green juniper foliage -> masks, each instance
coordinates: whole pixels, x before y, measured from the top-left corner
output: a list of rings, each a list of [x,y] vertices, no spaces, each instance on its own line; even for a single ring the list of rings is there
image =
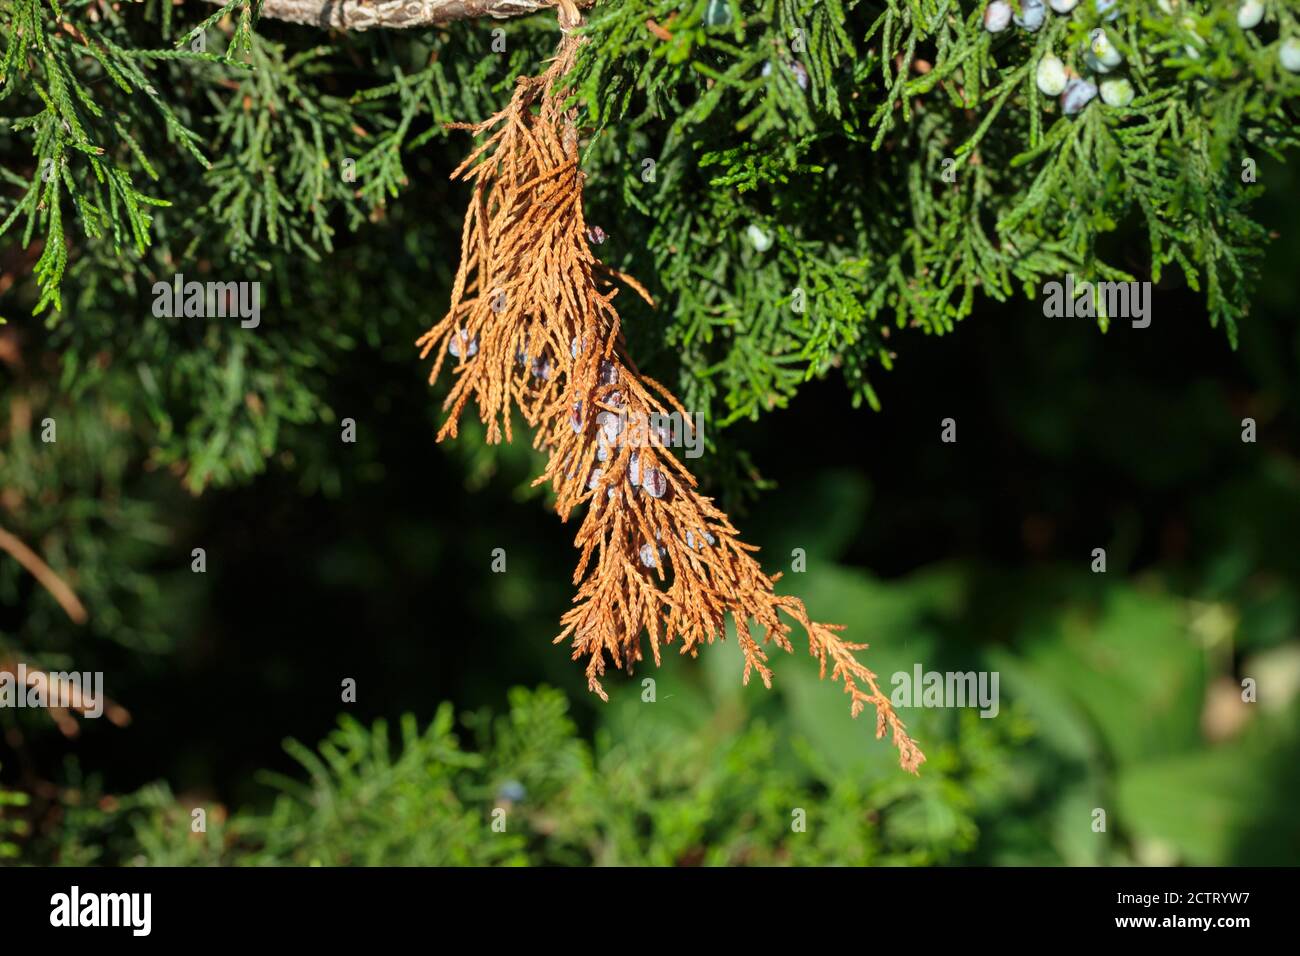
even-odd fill
[[[876,403],[865,373],[873,360],[890,365],[884,337],[890,324],[941,334],[971,311],[978,293],[1002,301],[1019,289],[1033,297],[1043,281],[1070,271],[1085,279],[1162,278],[1173,266],[1205,293],[1211,317],[1235,337],[1236,322],[1247,310],[1255,260],[1266,237],[1247,211],[1260,188],[1243,182],[1242,160],[1277,154],[1296,143],[1294,104],[1300,81],[1279,64],[1277,39],[1297,32],[1295,10],[1273,2],[1261,30],[1240,30],[1231,4],[1180,4],[1176,16],[1151,3],[1119,3],[1120,19],[1106,24],[1139,96],[1125,109],[1095,103],[1071,118],[1034,83],[1037,61],[1052,51],[1081,73],[1089,32],[1103,22],[1089,1],[1066,16],[1048,15],[1043,29],[992,34],[982,27],[982,4],[942,2],[734,4],[730,26],[704,27],[705,4],[663,2],[598,5],[584,64],[583,102],[605,129],[598,168],[622,165],[617,186],[594,186],[608,203],[632,205],[651,220],[652,279],[667,295],[673,325],[664,338],[679,349],[688,404],[721,401],[730,419],[781,403],[807,378],[841,366],[855,396]],[[681,7],[667,42],[641,28],[647,16],[663,22]],[[774,245],[763,253],[753,248],[747,226],[770,232]],[[655,182],[639,179],[638,156],[655,158]],[[806,296],[806,312],[791,307],[795,288]]]
[[[906,796],[887,778],[870,785],[850,781],[806,748],[782,756],[779,737],[769,726],[721,727],[683,743],[682,729],[630,713],[643,704],[628,702],[618,734],[602,734],[594,746],[578,737],[563,694],[545,688],[511,691],[508,715],[466,714],[472,750],[459,743],[451,705],[443,705],[426,728],[407,714],[395,736],[382,721],[369,728],[346,716],[316,750],[291,740],[285,745],[307,777],[262,776],[276,798],[265,812],[207,810],[207,832],[192,833],[187,806],[162,786],[149,787],[106,806],[88,788],[70,805],[57,848],[46,848],[68,863],[175,865],[732,865],[926,864],[946,861],[974,846],[974,815],[988,806],[1008,774],[1003,733],[975,717],[965,720],[941,771],[946,782]],[[792,806],[811,816],[811,825],[798,825]],[[888,812],[890,827],[875,826],[876,815]]]
[[[26,794],[0,786],[0,860],[10,860],[18,857],[20,848],[14,839],[24,837],[28,831],[26,821],[19,819],[7,819],[5,811],[9,808],[22,809],[30,801]]]
[[[784,404],[806,379],[840,368],[855,399],[876,404],[870,370],[892,362],[891,327],[945,333],[984,296],[1000,301],[1070,271],[1083,280],[1181,277],[1204,294],[1210,315],[1232,337],[1248,307],[1256,260],[1266,237],[1248,210],[1262,187],[1243,180],[1243,163],[1281,154],[1295,142],[1294,103],[1300,80],[1282,66],[1281,42],[1300,33],[1293,5],[1271,0],[1255,29],[1239,28],[1233,3],[1118,3],[1119,18],[1104,20],[1089,1],[1065,15],[1049,13],[1038,31],[985,29],[982,3],[783,0],[625,0],[592,8],[575,94],[592,135],[586,157],[591,204],[614,239],[607,254],[657,292],[659,310],[633,313],[634,355],[668,358],[688,406],[708,410],[719,425]],[[273,276],[283,286],[296,256],[346,255],[337,242],[408,201],[412,161],[437,172],[465,143],[446,143],[444,122],[480,119],[502,104],[515,74],[537,71],[557,35],[547,14],[507,23],[503,52],[485,23],[466,22],[426,31],[339,35],[256,20],[256,5],[234,0],[221,7],[15,0],[3,11],[5,129],[3,232],[28,252],[14,264],[35,312],[56,308],[55,328],[95,296],[121,294],[123,311],[141,315],[151,282],[177,272]],[[1103,24],[1137,96],[1122,108],[1096,100],[1069,118],[1035,84],[1036,65],[1049,52],[1083,75],[1090,32]],[[99,289],[105,260],[115,262],[114,293]],[[285,310],[304,305],[294,290],[278,291]],[[255,458],[271,454],[269,434],[256,444]]]

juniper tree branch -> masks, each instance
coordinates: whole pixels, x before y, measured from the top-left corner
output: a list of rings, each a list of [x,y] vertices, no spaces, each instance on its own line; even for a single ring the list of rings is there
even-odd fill
[[[343,30],[362,31],[375,28],[390,29],[406,29],[441,25],[455,21],[488,17],[498,19],[505,19],[525,15],[556,6],[559,0],[264,0],[261,11],[261,17],[289,22]],[[591,6],[596,0],[576,0],[578,6]],[[206,0],[218,4],[224,0]]]

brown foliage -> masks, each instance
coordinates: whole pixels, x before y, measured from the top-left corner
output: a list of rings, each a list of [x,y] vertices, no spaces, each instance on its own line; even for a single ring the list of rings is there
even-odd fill
[[[624,350],[614,279],[650,298],[637,282],[606,267],[591,252],[584,215],[575,118],[555,84],[569,71],[579,40],[566,32],[556,57],[540,77],[520,77],[510,105],[482,123],[457,125],[486,138],[452,174],[474,184],[462,236],[462,255],[447,315],[417,341],[424,357],[435,353],[431,383],[451,356],[455,380],[445,405],[450,412],[437,437],[456,436],[459,416],[473,398],[491,443],[511,439],[511,411],[517,408],[549,462],[537,482],[551,482],[561,518],[586,505],[575,543],[582,553],[573,580],[579,591],[555,642],[569,640],[575,660],[585,658],[589,689],[606,699],[600,680],[609,661],[630,673],[642,656],[643,632],[658,665],[662,647],[681,640],[681,653],[697,654],[700,646],[725,637],[726,616],[731,614],[745,662],[743,681],[756,672],[769,688],[768,643],[791,653],[791,620],[807,632],[810,652],[850,696],[854,717],[869,704],[876,709],[876,737],[891,733],[903,767],[914,773],[924,759],[871,672],[852,653],[867,646],[841,640],[838,626],[813,622],[799,598],[774,593],[777,576],[767,577],[724,513],[697,491],[696,480],[667,448],[661,417],[676,412],[683,424],[691,420],[667,389],[638,372]]]

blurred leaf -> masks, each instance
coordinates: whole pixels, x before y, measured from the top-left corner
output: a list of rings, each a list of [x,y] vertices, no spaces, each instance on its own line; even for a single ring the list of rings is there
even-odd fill
[[[1122,769],[1116,783],[1119,811],[1111,816],[1111,825],[1128,831],[1140,840],[1155,841],[1172,847],[1180,861],[1196,865],[1250,864],[1259,865],[1294,865],[1300,841],[1300,820],[1294,812],[1294,795],[1300,783],[1300,737],[1295,730],[1300,723],[1300,709],[1295,708],[1280,718],[1252,729],[1247,738],[1212,750],[1143,763]]]
[[[1181,604],[1170,597],[1118,586],[1107,591],[1102,606],[1095,613],[1066,608],[1049,633],[1029,635],[1025,648],[1025,665],[1051,685],[1052,693],[1077,704],[1097,728],[1110,755],[1123,764],[1194,748],[1199,741],[1199,717],[1204,688],[1204,668],[1201,649],[1193,642]]]

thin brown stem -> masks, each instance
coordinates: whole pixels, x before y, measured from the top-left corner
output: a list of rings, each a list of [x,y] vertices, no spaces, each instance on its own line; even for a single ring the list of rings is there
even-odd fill
[[[0,526],[0,549],[8,553],[42,585],[57,601],[73,622],[83,624],[88,618],[87,612],[75,593],[43,559],[20,539]]]

